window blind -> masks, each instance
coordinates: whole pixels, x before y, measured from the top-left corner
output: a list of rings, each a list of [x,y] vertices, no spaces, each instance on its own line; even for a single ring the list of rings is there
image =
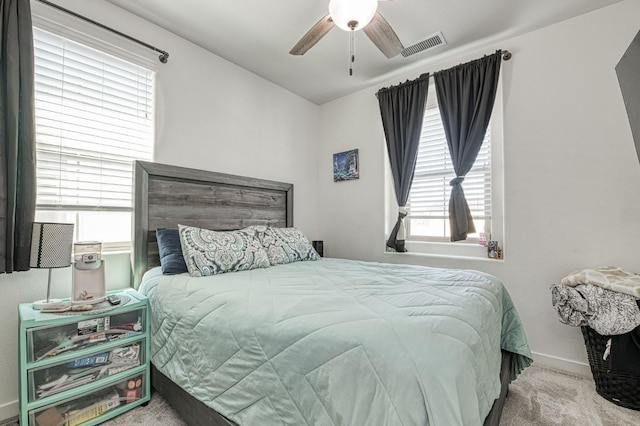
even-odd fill
[[[34,27],[36,147],[37,163],[37,209],[132,211],[132,160],[151,160],[153,143],[153,93],[154,75],[153,71]]]
[[[409,197],[409,219],[449,219],[449,202],[451,190],[449,183],[456,175],[450,157],[445,134],[437,102],[431,100],[436,98],[435,93],[430,93],[430,100],[425,112],[414,178]],[[491,213],[491,158],[490,129],[488,129],[483,144],[472,169],[466,176],[462,186],[472,215],[476,219],[485,219],[485,223],[490,223]],[[445,235],[433,235],[440,238]]]

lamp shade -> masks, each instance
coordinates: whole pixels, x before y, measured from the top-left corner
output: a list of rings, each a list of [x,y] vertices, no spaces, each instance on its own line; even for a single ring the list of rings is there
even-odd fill
[[[72,249],[74,224],[57,223],[33,222],[30,268],[60,268],[70,266]]]
[[[377,9],[378,0],[330,0],[329,5],[329,13],[331,18],[338,27],[346,31],[359,30],[365,27],[372,19]]]

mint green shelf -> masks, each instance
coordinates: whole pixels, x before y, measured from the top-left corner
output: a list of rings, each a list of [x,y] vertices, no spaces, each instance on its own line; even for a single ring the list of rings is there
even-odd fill
[[[140,398],[107,411],[99,416],[82,423],[81,426],[92,426],[103,422],[149,401],[150,397],[150,367],[149,310],[147,298],[132,288],[108,293],[130,296],[129,302],[108,311],[98,313],[84,312],[77,315],[64,315],[52,313],[44,313],[32,309],[32,303],[20,304],[18,308],[19,320],[19,414],[20,424],[38,426],[30,414],[64,403],[86,399],[88,395],[112,387],[128,379],[139,376],[143,377],[143,385]],[[52,366],[57,368],[57,365],[76,359],[130,345],[136,343],[140,344],[144,358],[141,364],[123,371],[29,402],[29,386],[28,373]],[[83,321],[126,314],[135,311],[140,311],[143,329],[134,335],[94,344],[84,348],[71,350],[38,360],[33,356],[33,361],[30,361],[29,350],[35,350],[34,343],[28,340],[33,331],[39,332],[49,330],[54,331],[58,327],[62,328]]]

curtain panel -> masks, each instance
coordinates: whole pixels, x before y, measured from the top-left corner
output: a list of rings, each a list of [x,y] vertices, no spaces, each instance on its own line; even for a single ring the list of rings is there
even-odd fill
[[[422,126],[427,99],[429,74],[423,74],[417,79],[379,90],[377,94],[392,173],[396,198],[399,208],[398,217],[386,243],[387,246],[399,252],[406,252],[405,243],[406,234],[404,224],[404,219],[407,215],[406,205],[414,175]]]
[[[452,188],[449,206],[449,216],[451,232],[451,241],[465,240],[468,234],[476,232],[472,217],[462,186],[465,176],[473,166],[484,139],[493,108],[498,84],[502,53],[499,49],[495,54],[446,70],[435,73],[434,78],[440,111],[450,154],[456,176],[450,183]]]
[[[31,229],[35,214],[36,196],[35,153],[34,84],[34,64],[33,37],[30,4],[29,0],[0,0],[0,110],[3,116],[0,125],[0,273],[29,270],[31,235]]]

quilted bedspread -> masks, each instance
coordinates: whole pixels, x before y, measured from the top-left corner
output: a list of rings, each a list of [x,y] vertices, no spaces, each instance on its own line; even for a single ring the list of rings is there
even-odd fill
[[[323,258],[317,261],[308,261],[200,278],[183,275],[163,276],[157,267],[146,274],[140,290],[150,298],[152,321],[151,360],[157,368],[191,395],[242,426],[295,425],[466,425],[481,425],[499,394],[500,347],[513,352],[512,379],[532,361],[521,321],[506,290],[496,277],[477,271],[443,269]]]

